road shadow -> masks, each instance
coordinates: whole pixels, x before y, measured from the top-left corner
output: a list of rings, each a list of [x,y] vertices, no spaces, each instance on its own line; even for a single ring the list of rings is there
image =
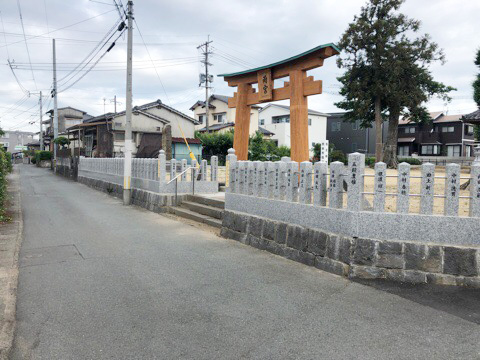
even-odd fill
[[[480,325],[480,289],[452,286],[443,286],[427,284],[408,284],[382,280],[363,280],[357,279],[353,281],[358,283],[399,296],[422,305],[430,307],[445,312],[476,324]]]

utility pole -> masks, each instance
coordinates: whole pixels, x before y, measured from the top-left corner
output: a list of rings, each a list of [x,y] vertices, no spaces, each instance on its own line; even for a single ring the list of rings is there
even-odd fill
[[[40,91],[39,99],[40,117],[40,130],[39,137],[40,151],[42,151],[44,150],[43,145],[43,136],[42,121],[43,117],[42,102],[42,91]]]
[[[57,139],[58,135],[58,113],[57,90],[57,86],[56,63],[56,56],[55,39],[52,39],[53,49],[53,91],[52,89],[54,100],[54,115],[53,120],[54,136],[54,140]],[[54,170],[56,173],[57,151],[57,144],[53,143],[54,155]]]
[[[117,104],[116,95],[114,95],[114,100],[113,98],[114,104],[114,114],[118,113],[117,112]]]
[[[126,113],[125,136],[125,146],[124,169],[124,179],[123,202],[124,205],[129,205],[131,197],[131,189],[132,143],[132,58],[133,36],[133,1],[129,0],[127,4],[128,31],[127,40],[127,67],[126,90]]]
[[[212,64],[208,62],[208,56],[212,53],[209,49],[209,44],[213,42],[209,40],[209,34],[206,42],[198,46],[197,49],[203,49],[204,60],[202,62],[205,67],[205,74],[200,74],[200,82],[199,86],[201,86],[204,81],[205,83],[205,98],[206,120],[206,131],[208,134],[209,130],[209,83],[213,82],[213,76],[209,75],[208,71],[208,67],[212,65]]]

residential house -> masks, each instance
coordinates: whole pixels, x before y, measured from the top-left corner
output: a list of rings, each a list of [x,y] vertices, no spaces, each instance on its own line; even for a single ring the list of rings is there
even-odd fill
[[[209,132],[225,132],[234,128],[235,120],[235,108],[228,108],[228,96],[220,95],[211,95],[209,98]],[[206,132],[206,120],[205,101],[198,101],[189,109],[194,112],[194,118],[198,121],[198,125],[196,125],[195,130],[202,132]],[[258,122],[260,106],[254,105],[251,108],[250,125],[249,134],[254,135],[259,128]]]
[[[375,154],[376,134],[376,125],[373,123],[371,128],[361,128],[361,120],[356,120],[355,122],[345,121],[345,112],[338,112],[336,113],[330,113],[327,119],[327,139],[329,143],[334,145],[335,149],[341,150],[343,153],[348,154],[354,152],[360,152],[366,154]],[[382,128],[382,141],[386,140],[388,129],[388,123],[384,121]]]
[[[58,116],[58,133],[61,134],[66,132],[66,129],[81,123],[93,117],[84,111],[71,107],[57,108]],[[54,116],[54,110],[52,109],[46,112],[51,117],[47,120],[43,121],[46,126],[43,137],[44,144],[44,148],[53,151],[53,145],[52,140],[54,136],[54,128],[53,124]]]
[[[4,135],[0,135],[0,147],[13,154],[16,153],[22,153],[23,150],[27,150],[27,144],[32,142],[37,138],[36,134],[32,132],[16,131],[4,131]]]
[[[158,101],[134,107],[132,111],[132,127],[133,149],[132,153],[134,157],[157,157],[159,149],[165,149],[167,156],[171,153],[176,160],[186,159],[190,161],[189,153],[184,148],[186,148],[184,136],[197,159],[201,159],[201,143],[194,138],[194,129],[197,122],[196,120]],[[124,153],[125,141],[125,129],[126,115],[124,111],[117,113],[109,113],[94,117],[67,129],[69,135],[72,139],[71,149],[88,157],[122,157]]]
[[[271,103],[260,110],[259,117],[259,126],[272,133],[271,138],[278,146],[291,146],[290,137],[290,107],[288,106],[280,105]],[[325,142],[326,138],[327,119],[328,114],[313,110],[308,109],[308,138],[310,149],[310,153],[313,154],[313,147],[315,143]]]
[[[407,118],[400,120],[398,131],[398,156],[409,156],[414,154],[422,156],[472,157],[473,153],[474,138],[473,125],[468,123],[462,119],[464,115],[448,115],[443,112],[434,112],[430,113],[431,122],[423,123],[416,123]]]

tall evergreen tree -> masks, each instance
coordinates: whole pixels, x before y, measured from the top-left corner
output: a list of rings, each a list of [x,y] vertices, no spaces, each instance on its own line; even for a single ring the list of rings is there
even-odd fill
[[[397,144],[398,122],[401,115],[407,116],[416,122],[429,120],[425,102],[435,95],[449,101],[448,93],[454,89],[441,83],[434,81],[429,68],[430,64],[436,61],[444,62],[444,54],[437,44],[431,41],[428,35],[415,37],[420,28],[420,22],[397,12],[405,0],[370,0],[348,26],[339,43],[342,52],[337,65],[347,71],[337,79],[342,83],[340,94],[345,98],[335,105],[347,111],[346,119],[350,121],[362,119],[362,127],[370,127],[374,121],[376,128],[376,161],[384,160],[391,168],[397,165]],[[382,125],[384,120],[388,121],[389,129],[386,144],[383,148]]]
[[[475,81],[473,83],[473,98],[480,110],[480,72],[479,72],[476,77]],[[480,139],[480,125],[475,125],[474,128],[475,140],[479,141]],[[478,49],[474,63],[480,68],[480,49]]]

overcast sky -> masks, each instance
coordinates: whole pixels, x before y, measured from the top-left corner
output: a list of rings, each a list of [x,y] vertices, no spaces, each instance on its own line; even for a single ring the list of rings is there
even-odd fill
[[[136,0],[134,6],[135,18],[138,24],[134,30],[133,104],[138,105],[158,99],[190,115],[189,107],[200,99],[204,99],[204,89],[198,87],[198,74],[204,71],[199,62],[200,55],[197,46],[211,37],[213,50],[211,73],[215,75],[268,64],[292,56],[319,45],[338,41],[342,33],[365,2],[360,0],[203,0]],[[110,0],[89,1],[39,0],[20,0],[28,52],[24,40],[17,0],[1,0],[0,5],[1,18],[0,27],[0,126],[5,129],[36,131],[38,127],[38,95],[25,96],[20,86],[32,92],[42,89],[44,94],[49,93],[52,82],[52,38],[57,38],[58,79],[64,77],[89,55],[119,19],[118,13]],[[429,110],[448,110],[450,114],[467,113],[476,110],[472,97],[472,83],[477,70],[473,63],[475,52],[480,46],[480,0],[407,0],[402,9],[405,14],[422,21],[422,32],[427,32],[445,50],[447,63],[434,65],[432,69],[435,79],[458,89],[453,95],[453,100],[448,106],[437,99],[428,104]],[[105,55],[95,68],[73,86],[58,94],[59,107],[70,106],[86,111],[92,115],[99,115],[106,111],[113,111],[113,96],[117,95],[119,111],[125,109],[125,92],[126,36],[121,36],[111,51]],[[323,67],[312,72],[316,79],[323,80],[324,94],[309,97],[309,108],[325,112],[338,111],[333,103],[341,99],[338,95],[339,84],[335,78],[341,74],[333,57],[326,60]],[[235,89],[227,87],[222,78],[215,77],[213,93],[231,95]],[[86,72],[80,71],[59,82],[59,92]],[[7,64],[8,59],[13,62],[19,85]],[[46,98],[44,112],[53,107],[53,102]],[[33,69],[33,75],[30,69],[28,51]],[[138,31],[142,33],[148,53]]]

